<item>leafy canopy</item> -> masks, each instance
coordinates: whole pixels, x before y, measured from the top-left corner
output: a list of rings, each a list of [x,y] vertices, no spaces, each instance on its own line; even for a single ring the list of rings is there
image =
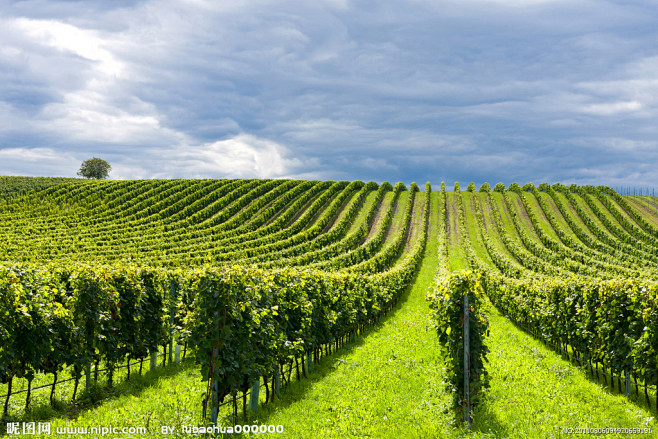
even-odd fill
[[[77,175],[85,178],[92,179],[103,179],[107,178],[111,169],[111,165],[107,162],[99,158],[94,157],[94,158],[89,159],[82,162],[80,169],[77,173]]]

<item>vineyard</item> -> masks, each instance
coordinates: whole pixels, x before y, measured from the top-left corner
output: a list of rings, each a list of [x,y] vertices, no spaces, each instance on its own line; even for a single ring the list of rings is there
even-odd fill
[[[420,429],[418,438],[476,434],[486,437],[551,437],[555,426],[612,426],[596,420],[612,419],[617,427],[658,428],[655,418],[658,377],[658,199],[641,196],[621,196],[608,187],[518,184],[475,187],[471,182],[466,191],[439,187],[354,181],[246,180],[153,180],[91,181],[0,176],[0,393],[4,420],[37,420],[33,406],[57,406],[57,401],[75,400],[100,384],[113,388],[145,374],[144,361],[167,363],[177,371],[172,353],[192,360],[197,389],[190,423],[235,423],[240,399],[246,422],[282,423],[292,437],[349,437],[356,436],[397,437],[411,427]],[[494,366],[501,351],[535,343],[528,341],[505,347],[496,341],[504,326],[509,338],[529,337],[547,348],[547,355],[591,385],[591,400],[614,401],[596,417],[580,406],[586,417],[569,422],[549,416],[541,425],[547,432],[491,422],[496,401],[508,401],[500,389],[502,369]],[[363,380],[360,392],[391,363],[399,367],[376,389],[383,407],[366,405],[362,396],[346,410],[340,388]],[[460,388],[466,370],[470,370],[474,430],[466,432],[453,413],[465,410]],[[436,384],[413,413],[430,418],[418,421],[407,412],[396,413],[396,402],[432,382]],[[308,413],[316,405],[305,405],[313,390],[304,381],[330,386],[315,401],[331,401],[330,415]],[[470,300],[470,353],[464,366],[463,296]],[[324,375],[348,363],[363,365],[337,384]],[[248,419],[246,407],[248,392],[266,406]],[[397,375],[411,387],[386,396]],[[361,431],[348,419],[355,409],[364,423]],[[284,402],[298,385],[309,394]],[[349,360],[350,355],[362,355],[372,348],[371,360]],[[381,427],[380,422],[400,416],[397,427]]]

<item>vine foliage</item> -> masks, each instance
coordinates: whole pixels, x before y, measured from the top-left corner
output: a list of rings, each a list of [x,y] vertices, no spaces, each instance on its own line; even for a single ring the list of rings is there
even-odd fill
[[[483,401],[485,391],[489,386],[489,374],[485,367],[489,350],[485,343],[485,337],[488,332],[489,324],[482,307],[484,296],[481,273],[471,271],[459,271],[438,276],[428,297],[432,311],[432,319],[446,359],[447,370],[446,385],[453,395],[453,405],[461,412],[467,410],[464,385],[464,304],[464,296],[468,296],[469,312],[469,390],[471,403],[474,408]]]

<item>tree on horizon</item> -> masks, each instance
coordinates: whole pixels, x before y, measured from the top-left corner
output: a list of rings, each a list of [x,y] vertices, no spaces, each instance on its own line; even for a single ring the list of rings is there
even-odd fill
[[[82,162],[80,169],[77,173],[77,175],[85,178],[92,179],[106,179],[109,175],[109,173],[112,169],[110,164],[104,160],[99,158],[94,157],[94,158],[89,159]]]

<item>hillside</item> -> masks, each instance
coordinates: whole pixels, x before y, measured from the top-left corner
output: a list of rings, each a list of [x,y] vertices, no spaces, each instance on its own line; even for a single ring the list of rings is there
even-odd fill
[[[378,254],[388,260],[377,271],[392,264],[405,248],[409,250],[422,235],[419,231],[423,200],[400,184],[395,189],[389,184],[351,182],[267,180],[154,180],[132,181],[76,181],[35,187],[0,201],[0,260],[7,262],[46,263],[56,260],[59,264],[83,262],[98,264],[135,262],[141,265],[164,266],[240,263],[274,266],[309,265],[334,270],[356,265]],[[344,252],[341,261],[327,262]],[[16,179],[16,186],[24,185],[23,179]]]
[[[75,179],[38,179],[2,177],[3,198],[0,203],[0,262],[47,263],[51,261],[99,263],[135,262],[141,265],[164,266],[247,263],[267,267],[308,265],[314,268],[334,270],[355,266],[383,250],[397,256],[418,239],[423,199],[412,200],[402,185],[399,192],[386,182],[379,191],[376,183],[278,180],[180,180],[90,181]],[[655,277],[658,260],[658,203],[650,197],[609,195],[590,188],[545,186],[524,191],[448,193],[446,212],[451,268],[469,265],[461,243],[462,226],[480,262],[489,266],[563,275],[575,273],[594,276],[621,275]],[[552,269],[545,265],[559,258],[564,266]],[[407,242],[394,242],[398,232],[404,233]],[[463,223],[459,217],[458,200],[463,206]]]
[[[452,396],[441,390],[445,379],[435,333],[427,330],[430,311],[424,296],[439,281],[462,269],[472,270],[485,276],[488,297],[510,320],[577,361],[589,358],[604,369],[619,377],[627,370],[635,381],[636,402],[646,399],[648,407],[656,403],[651,385],[640,395],[642,385],[654,383],[655,363],[645,363],[653,342],[655,288],[658,283],[658,201],[650,197],[620,196],[609,188],[530,184],[462,191],[457,183],[451,193],[426,187],[342,181],[254,180],[151,180],[95,181],[65,179],[1,177],[0,206],[0,395],[6,396],[4,412],[30,420],[30,391],[23,402],[15,394],[38,384],[52,385],[50,400],[75,398],[78,386],[93,389],[96,382],[131,379],[119,369],[138,365],[141,376],[144,360],[160,352],[170,363],[174,345],[184,346],[195,357],[197,373],[184,372],[190,388],[198,387],[198,369],[211,392],[204,392],[209,417],[230,424],[238,408],[230,406],[232,395],[246,395],[255,381],[265,386],[279,379],[287,386],[311,373],[332,351],[361,365],[353,381],[345,371],[317,383],[318,390],[277,405],[267,389],[267,416],[287,425],[293,438],[320,431],[326,438],[365,434],[340,416],[325,426],[321,411],[349,400],[358,406],[361,393],[349,394],[350,385],[369,393],[373,406],[359,410],[364,430],[385,438],[387,417],[397,419],[397,435],[414,426],[416,418],[428,410],[436,416],[425,426],[427,435],[452,436],[452,420],[442,408]],[[581,307],[577,291],[610,287],[632,302],[626,323],[609,324],[626,338],[621,341],[574,344],[582,331],[567,322],[577,322],[582,308],[565,320],[550,317],[555,310],[542,310],[550,300],[541,294],[553,288],[555,298],[569,290],[568,303]],[[509,369],[492,388],[492,406],[510,404],[504,382],[516,367],[531,369],[536,363],[501,334],[535,343],[491,308],[493,362]],[[424,373],[431,373],[433,407],[414,407],[412,417],[399,400],[427,380]],[[613,402],[609,412],[592,402],[584,410],[595,421],[613,413],[617,424],[629,423],[625,403]],[[564,394],[584,392],[594,400],[608,401],[595,386],[556,381]],[[509,434],[529,434],[534,424],[534,411],[523,424],[512,418]],[[397,370],[375,387],[370,378],[396,363]],[[475,414],[484,430],[492,420],[486,406]],[[350,384],[340,396],[328,397],[337,381]],[[556,354],[546,351],[551,369],[562,360]],[[61,374],[73,377],[74,383],[56,384]],[[33,396],[40,405],[48,404],[47,393]],[[550,421],[541,430],[537,437],[550,437]],[[529,374],[520,384],[528,389],[535,385]],[[187,414],[200,420],[199,403]],[[620,356],[619,343],[635,345]],[[599,338],[600,332],[590,325],[585,332]],[[317,417],[304,417],[307,410],[318,410]],[[405,340],[412,344],[403,350],[397,348]],[[96,424],[93,413],[84,423]],[[106,367],[106,374],[90,373]],[[549,409],[562,414],[558,404]]]

